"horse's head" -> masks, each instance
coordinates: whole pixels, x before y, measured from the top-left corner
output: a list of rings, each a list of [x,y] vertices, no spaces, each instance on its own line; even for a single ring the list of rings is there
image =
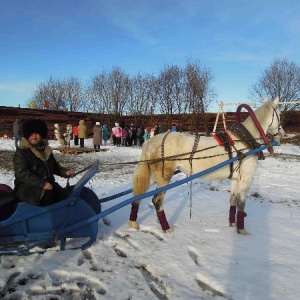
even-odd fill
[[[278,142],[278,144],[280,144],[280,140],[285,134],[285,132],[281,125],[281,121],[280,119],[281,113],[278,106],[279,106],[279,98],[278,95],[274,101],[270,101],[266,99],[265,100],[268,104],[266,105],[269,105],[272,112],[272,115],[270,123],[267,129],[267,133],[272,136],[274,140]]]

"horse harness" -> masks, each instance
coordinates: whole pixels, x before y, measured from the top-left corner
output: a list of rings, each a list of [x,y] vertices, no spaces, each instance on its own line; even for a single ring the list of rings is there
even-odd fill
[[[170,133],[172,131],[168,131],[164,136],[162,141],[161,148],[161,157],[163,165],[162,170],[162,177],[164,177],[164,163],[165,159],[164,154],[164,147],[165,141],[167,137]]]
[[[255,149],[260,147],[260,144],[255,140],[251,134],[246,128],[243,124],[236,122],[231,125],[230,130],[241,138],[242,142],[243,142],[251,149]],[[258,152],[257,155],[259,160],[264,160],[265,158],[265,157],[262,151],[260,152]]]
[[[230,160],[232,157],[232,147],[234,147],[234,142],[229,135],[227,131],[222,131],[214,134],[213,136],[217,141],[220,146],[224,146],[225,151],[228,152],[228,156]],[[230,179],[232,178],[233,172],[233,163],[230,163],[230,175],[227,177]]]
[[[189,158],[190,168],[190,175],[192,175],[192,163],[194,155],[198,147],[199,141],[200,140],[200,136],[197,131],[194,142],[192,149],[192,153],[191,151]]]
[[[235,134],[240,137],[241,141],[245,144],[251,149],[255,149],[260,147],[260,144],[256,142],[256,141],[244,125],[238,122],[235,122],[230,128],[231,131]],[[219,132],[214,135],[215,138],[218,142],[220,146],[224,146],[225,150],[228,154],[229,159],[231,159],[233,155],[232,148],[234,148],[240,161],[241,162],[244,157],[242,152],[236,149],[235,145],[234,147],[234,142],[227,131],[221,131],[223,132]],[[258,159],[261,160],[265,159],[265,157],[262,151],[257,153]],[[233,174],[234,169],[233,168],[233,163],[231,163],[230,166],[230,174],[228,178],[231,179]]]
[[[251,149],[255,149],[260,147],[260,144],[255,140],[251,134],[244,125],[238,122],[234,122],[230,128],[233,133],[240,137],[241,141],[245,144]],[[244,157],[242,152],[236,149],[234,145],[234,141],[231,137],[227,131],[222,131],[214,134],[213,136],[217,141],[220,146],[224,146],[225,151],[228,152],[229,159],[233,158],[233,153],[232,148],[234,148],[240,161],[241,162]],[[194,143],[189,157],[190,169],[190,176],[192,173],[192,165],[194,154],[196,153],[200,139],[200,135],[196,132]],[[164,178],[164,165],[165,157],[164,153],[165,141],[170,132],[167,132],[164,136],[162,141],[161,148],[161,157],[163,165],[162,171],[162,175]],[[234,163],[230,163],[230,174],[227,179],[231,179],[234,171],[233,164]],[[257,153],[258,159],[262,160],[266,159],[262,151]]]
[[[200,136],[197,131],[195,138],[191,153],[190,154],[189,158],[190,168],[190,176],[192,173],[192,163],[195,152],[196,153],[198,146],[200,138]],[[164,136],[162,141],[161,148],[161,159],[163,164],[162,173],[163,178],[164,176],[164,163],[165,159],[164,152],[165,141],[170,132],[167,132]]]

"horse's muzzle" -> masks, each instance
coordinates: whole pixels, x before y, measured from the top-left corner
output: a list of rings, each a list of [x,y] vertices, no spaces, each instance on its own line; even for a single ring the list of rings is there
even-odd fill
[[[280,126],[278,133],[274,135],[273,134],[274,142],[275,140],[278,144],[279,146],[280,144],[281,139],[285,134],[285,132],[283,128],[281,127]]]

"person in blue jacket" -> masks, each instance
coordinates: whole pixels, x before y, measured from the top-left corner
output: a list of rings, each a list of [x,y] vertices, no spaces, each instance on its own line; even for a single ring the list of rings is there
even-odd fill
[[[177,132],[177,127],[174,123],[173,125],[172,123],[171,132]]]

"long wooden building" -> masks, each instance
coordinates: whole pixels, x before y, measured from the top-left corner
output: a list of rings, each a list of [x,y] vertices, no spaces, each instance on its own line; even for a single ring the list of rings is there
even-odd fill
[[[78,125],[80,120],[85,120],[88,131],[91,136],[93,127],[96,122],[104,123],[108,124],[109,128],[113,127],[115,122],[119,122],[121,126],[129,125],[132,123],[137,126],[152,128],[156,123],[160,125],[162,131],[166,131],[174,122],[178,127],[180,131],[186,131],[195,132],[195,130],[206,133],[212,133],[215,125],[217,113],[209,113],[205,114],[206,121],[200,120],[192,121],[192,116],[187,114],[179,115],[174,115],[168,118],[164,115],[123,116],[116,116],[112,115],[61,111],[41,109],[36,109],[0,106],[0,138],[6,135],[11,139],[13,136],[13,123],[18,117],[21,122],[31,118],[41,118],[47,123],[49,131],[48,138],[50,139],[54,139],[54,124],[59,124],[63,134],[65,132],[67,124]],[[300,129],[300,112],[297,112],[296,117],[285,126],[286,132],[294,132],[299,133]],[[225,123],[228,128],[235,120],[235,113],[229,112],[225,114]],[[220,114],[217,126],[217,130],[224,130],[224,125],[222,116]],[[247,113],[244,113],[244,117],[246,117]]]

